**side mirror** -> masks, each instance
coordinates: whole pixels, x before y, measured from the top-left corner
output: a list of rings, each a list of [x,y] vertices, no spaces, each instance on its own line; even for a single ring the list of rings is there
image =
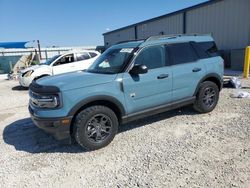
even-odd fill
[[[134,65],[134,66],[129,72],[129,73],[137,75],[140,74],[144,74],[148,72],[148,69],[146,65],[139,65],[138,64]]]

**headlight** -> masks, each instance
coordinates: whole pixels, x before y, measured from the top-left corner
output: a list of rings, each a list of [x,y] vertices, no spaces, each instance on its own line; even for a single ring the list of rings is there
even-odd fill
[[[31,70],[26,72],[22,75],[25,77],[27,77],[31,76],[31,74],[35,71],[33,70]]]
[[[56,108],[60,106],[61,105],[60,103],[60,99],[58,94],[44,95],[37,94],[33,92],[30,91],[30,101],[32,104],[33,105],[40,108]]]

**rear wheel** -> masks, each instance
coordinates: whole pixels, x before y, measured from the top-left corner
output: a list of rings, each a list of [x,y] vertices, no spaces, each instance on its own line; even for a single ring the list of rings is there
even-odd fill
[[[198,112],[205,113],[211,112],[216,106],[218,102],[219,98],[219,89],[217,85],[213,82],[209,81],[204,81],[200,86],[195,103],[194,104],[194,109],[198,111]]]
[[[103,106],[92,106],[85,109],[79,113],[76,117],[75,123],[74,126],[74,131],[73,131],[76,142],[81,146],[87,149],[92,150],[98,149],[104,147],[110,143],[112,141],[116,134],[118,130],[118,120],[115,114],[110,108]]]

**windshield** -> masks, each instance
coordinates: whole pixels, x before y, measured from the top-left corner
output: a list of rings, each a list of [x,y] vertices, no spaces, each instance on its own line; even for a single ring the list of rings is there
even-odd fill
[[[54,56],[46,61],[46,62],[40,64],[46,65],[49,65],[61,55],[57,55],[55,56]]]
[[[110,48],[101,55],[87,70],[87,72],[98,73],[111,74],[115,74],[120,72],[125,65],[124,65],[127,61],[132,55],[134,48],[118,48],[114,49]]]

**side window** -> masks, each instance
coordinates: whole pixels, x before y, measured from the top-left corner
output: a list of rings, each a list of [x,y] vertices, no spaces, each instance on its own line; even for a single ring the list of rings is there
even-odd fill
[[[217,56],[218,55],[217,52],[218,51],[215,42],[211,41],[212,42],[191,42],[192,47],[193,46],[197,53],[200,58],[208,58],[212,56],[213,58],[213,56]]]
[[[74,54],[69,54],[67,55],[66,55],[60,58],[60,59],[55,62],[53,66],[61,65],[74,62]]]
[[[209,56],[206,51],[206,50],[203,49],[201,45],[201,43],[191,42],[190,43],[195,50],[200,59],[208,58]]]
[[[92,52],[88,53],[90,54],[91,58],[96,57],[98,55],[96,53]]]
[[[84,52],[80,54],[78,54],[76,55],[77,61],[80,61],[90,59],[90,57],[88,53]]]
[[[140,52],[136,58],[134,63],[137,64],[141,64],[146,65],[148,69],[152,69],[161,67],[165,66],[165,57],[164,52],[165,50],[163,46],[151,46],[153,47],[148,47],[144,49]]]
[[[174,43],[176,44],[172,44],[168,45],[168,47],[171,59],[171,63],[172,65],[176,65],[186,63],[193,62],[197,60],[198,58],[194,50],[190,44],[191,43]]]

